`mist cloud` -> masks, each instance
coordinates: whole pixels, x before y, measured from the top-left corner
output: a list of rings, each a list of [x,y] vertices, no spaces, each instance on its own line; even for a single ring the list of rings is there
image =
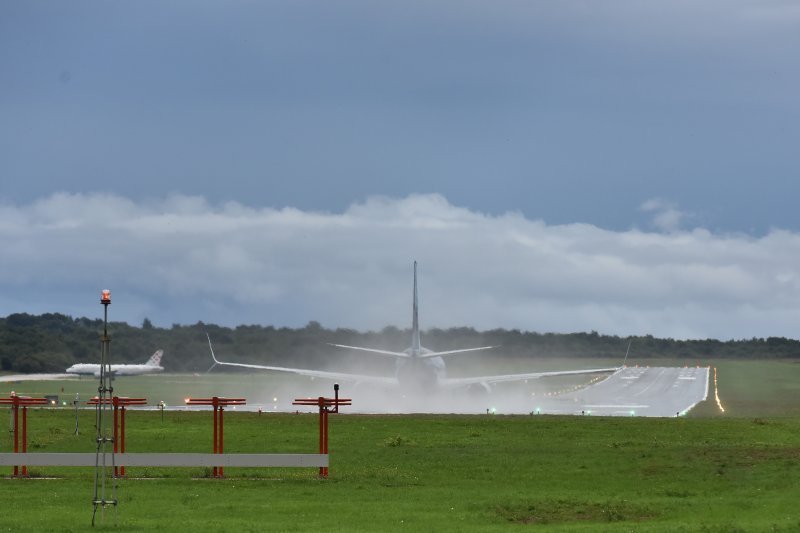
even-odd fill
[[[776,229],[760,237],[737,234],[718,234],[702,228],[680,229],[680,224],[663,222],[660,233],[642,230],[612,231],[586,224],[549,225],[514,212],[493,216],[453,205],[440,194],[414,195],[403,198],[371,197],[339,213],[247,207],[238,203],[212,204],[201,197],[177,195],[142,202],[111,194],[56,194],[28,204],[0,206],[1,269],[0,314],[59,312],[80,316],[99,316],[99,289],[110,288],[114,297],[112,318],[137,324],[146,316],[161,326],[202,321],[231,325],[256,323],[295,327],[314,319],[326,326],[376,330],[390,324],[406,328],[410,322],[411,261],[420,262],[421,320],[424,327],[471,326],[482,330],[496,327],[563,332],[595,330],[612,334],[652,334],[656,336],[738,338],[776,335],[793,337],[800,313],[800,234]],[[641,206],[657,215],[679,210],[675,206],[654,200]]]

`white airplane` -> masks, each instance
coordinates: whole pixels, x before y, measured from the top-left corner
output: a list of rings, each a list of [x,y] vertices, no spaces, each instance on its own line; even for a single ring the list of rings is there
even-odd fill
[[[163,350],[159,349],[143,364],[114,364],[110,365],[110,370],[113,376],[125,376],[146,374],[163,371],[164,369],[160,364],[163,354]],[[77,363],[65,370],[68,374],[100,376],[100,364],[82,363]]]
[[[539,372],[459,378],[447,378],[446,367],[443,356],[474,351],[487,350],[495,347],[489,346],[434,352],[421,346],[418,311],[416,260],[414,266],[414,273],[411,346],[402,352],[328,343],[336,347],[369,352],[396,359],[395,375],[390,377],[363,375],[316,370],[219,361],[215,356],[210,338],[207,334],[211,355],[214,362],[209,371],[217,365],[266,370],[291,373],[318,378],[393,386],[399,386],[420,390],[449,389],[479,385],[489,391],[492,384],[502,382],[522,381],[544,377],[617,372],[618,368],[604,368],[581,370]]]

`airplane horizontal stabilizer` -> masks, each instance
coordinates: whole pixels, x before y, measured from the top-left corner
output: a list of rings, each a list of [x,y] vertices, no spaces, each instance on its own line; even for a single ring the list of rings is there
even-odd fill
[[[423,359],[428,358],[459,353],[470,352],[491,349],[499,347],[500,346],[484,346],[486,347],[481,347],[461,349],[445,351],[433,352],[428,352],[420,354],[418,357]]]
[[[328,345],[341,348],[350,349],[375,353],[387,356],[400,357],[409,357],[408,353],[402,352],[397,352],[377,349],[344,345],[337,344],[331,343],[327,343]]]

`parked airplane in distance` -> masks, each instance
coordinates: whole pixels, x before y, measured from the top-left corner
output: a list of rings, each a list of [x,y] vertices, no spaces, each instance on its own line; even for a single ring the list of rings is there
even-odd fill
[[[164,371],[164,368],[160,365],[163,354],[163,350],[159,349],[143,364],[114,364],[110,365],[110,370],[113,376],[125,376],[146,374]],[[68,374],[100,376],[100,364],[82,363],[77,363],[65,370]]]
[[[393,386],[422,390],[450,389],[479,385],[488,390],[493,383],[521,381],[543,377],[603,373],[612,373],[620,368],[610,368],[541,372],[457,378],[447,378],[446,367],[443,356],[467,352],[491,349],[495,346],[489,346],[434,352],[421,346],[421,342],[418,315],[417,278],[416,261],[414,261],[414,270],[411,346],[402,352],[398,352],[371,348],[334,344],[330,346],[368,352],[396,358],[395,375],[391,377],[363,375],[327,371],[219,361],[215,356],[210,338],[207,334],[211,355],[214,362],[211,368],[218,365],[292,373],[307,376],[327,379]]]

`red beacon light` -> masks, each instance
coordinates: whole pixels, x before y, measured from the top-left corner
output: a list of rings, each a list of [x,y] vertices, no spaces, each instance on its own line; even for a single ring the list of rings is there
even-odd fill
[[[109,304],[111,303],[111,299],[110,290],[106,289],[101,291],[101,303],[104,304]]]

